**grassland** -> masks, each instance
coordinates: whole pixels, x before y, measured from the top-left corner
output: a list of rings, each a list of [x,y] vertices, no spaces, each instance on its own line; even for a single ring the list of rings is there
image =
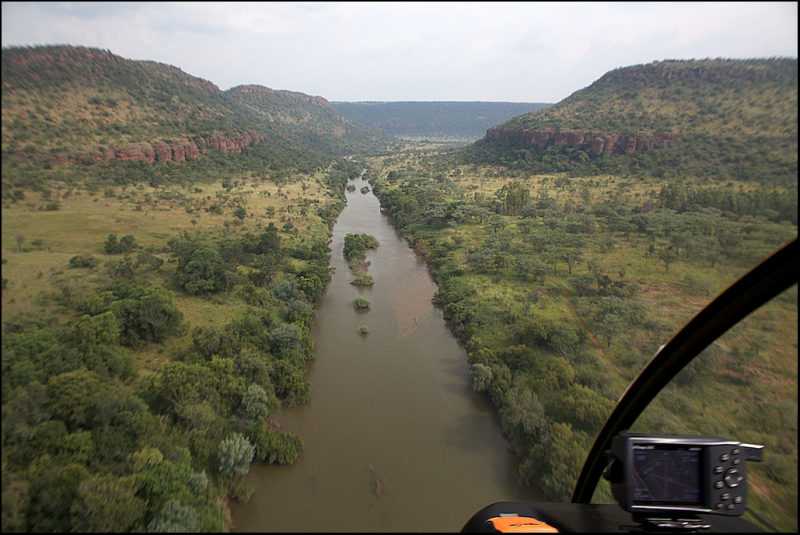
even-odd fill
[[[104,255],[104,243],[110,233],[120,237],[131,234],[142,248],[150,251],[170,265],[167,241],[186,232],[205,240],[223,235],[240,236],[247,232],[255,233],[272,223],[280,229],[284,244],[289,247],[312,237],[328,236],[327,226],[316,213],[315,206],[331,202],[330,198],[318,175],[302,175],[281,185],[271,182],[254,182],[247,177],[223,183],[217,182],[188,187],[171,186],[154,188],[146,185],[107,188],[96,191],[54,185],[53,190],[59,197],[60,208],[56,211],[42,208],[54,198],[52,192],[46,200],[37,191],[25,191],[23,200],[4,203],[2,218],[2,277],[8,281],[2,295],[2,307],[4,319],[22,312],[46,311],[57,316],[61,314],[51,298],[68,291],[76,302],[92,293],[96,284],[104,275],[68,268],[68,262],[74,256],[89,252],[102,262],[113,260],[117,255]],[[191,326],[224,322],[234,316],[241,302],[219,298],[210,299],[179,294],[175,302]],[[242,220],[233,215],[234,206],[246,209],[247,216]],[[168,340],[168,344],[175,346],[187,343],[188,337]],[[164,353],[164,348],[147,349],[141,359],[151,359],[147,352]],[[205,210],[213,205],[219,206],[219,212]]]

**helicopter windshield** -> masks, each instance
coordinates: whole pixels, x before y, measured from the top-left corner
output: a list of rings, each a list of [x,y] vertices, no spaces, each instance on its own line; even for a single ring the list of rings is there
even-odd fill
[[[647,406],[631,428],[636,433],[703,435],[723,436],[746,442],[764,445],[768,462],[750,465],[748,511],[760,524],[782,531],[793,531],[797,524],[797,288],[795,284],[745,318],[713,342],[676,376]],[[665,327],[682,318],[695,303],[690,299],[669,301],[666,297],[661,306],[663,313],[660,320]],[[614,503],[608,483],[603,480],[597,487],[592,501],[596,503]]]

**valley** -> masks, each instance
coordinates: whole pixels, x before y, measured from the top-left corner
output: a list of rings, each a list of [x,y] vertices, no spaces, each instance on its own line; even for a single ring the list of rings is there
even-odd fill
[[[293,530],[275,514],[312,506],[319,491],[359,508],[357,524],[334,510],[338,529],[423,530],[433,524],[399,522],[426,476],[440,468],[443,482],[470,464],[469,482],[460,482],[446,526],[491,498],[567,501],[593,438],[626,386],[665,342],[711,299],[763,258],[797,235],[797,64],[788,60],[668,62],[618,69],[561,102],[489,126],[476,142],[463,127],[476,121],[467,113],[453,129],[407,129],[399,139],[347,117],[323,97],[248,85],[225,90],[168,65],[123,59],[109,52],[79,47],[3,48],[2,289],[3,531],[158,531]],[[719,435],[764,445],[770,459],[752,467],[751,507],[781,530],[797,530],[797,285],[706,349],[647,410],[635,431]],[[357,268],[375,278],[357,286],[341,252],[346,232],[376,237]],[[426,107],[402,102],[408,125],[417,125]],[[494,477],[491,493],[469,492],[479,481]],[[594,495],[597,503],[613,503],[607,483]],[[336,463],[346,457],[350,473],[336,482]],[[308,519],[307,529],[325,529],[325,515]],[[426,411],[438,422],[427,437],[423,422]],[[272,511],[274,494],[295,502]],[[400,483],[409,465],[425,470]],[[369,395],[387,396],[373,407]]]

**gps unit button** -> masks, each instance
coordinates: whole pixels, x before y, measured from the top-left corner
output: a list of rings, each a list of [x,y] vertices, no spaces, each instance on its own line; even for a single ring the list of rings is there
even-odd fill
[[[724,479],[725,483],[728,487],[734,488],[738,486],[744,478],[739,472],[738,469],[732,468],[726,472]]]
[[[720,461],[725,462],[729,460],[730,458],[730,456],[726,453],[720,455]]]
[[[724,470],[722,466],[716,466],[714,469],[714,473],[717,474],[721,474]]]

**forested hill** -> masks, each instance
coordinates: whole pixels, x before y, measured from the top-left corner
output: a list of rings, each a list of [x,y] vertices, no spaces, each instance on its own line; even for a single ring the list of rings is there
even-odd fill
[[[538,111],[552,105],[547,103],[481,102],[335,102],[331,105],[339,112],[357,122],[374,128],[378,128],[397,136],[428,136],[438,138],[455,138],[476,140],[485,135],[487,129],[521,114]]]
[[[655,173],[718,179],[733,176],[741,179],[774,181],[784,185],[796,184],[797,171],[798,65],[795,57],[747,60],[717,59],[676,61],[671,60],[616,69],[607,73],[591,85],[549,108],[516,117],[490,130],[472,154],[473,159],[479,153],[489,161],[540,171],[608,172]],[[649,153],[649,158],[601,158],[605,155],[639,156]]]
[[[290,135],[294,143],[300,146],[312,147],[333,154],[347,154],[382,150],[396,142],[391,136],[378,129],[368,127],[356,122],[337,111],[326,99],[292,91],[276,90],[257,85],[243,85],[229,89],[226,93],[232,102],[245,111],[248,116],[256,120],[260,128],[266,130],[271,128],[281,135],[285,136]]]
[[[50,164],[85,163],[113,160],[164,163],[194,159],[211,149],[240,151],[244,147],[260,145],[276,159],[287,153],[326,156],[383,147],[392,142],[385,133],[356,123],[334,111],[324,98],[254,86],[242,86],[223,92],[212,82],[192,76],[173,66],[154,62],[129,60],[105,50],[68,46],[4,47],[2,53],[2,149],[4,162]]]

